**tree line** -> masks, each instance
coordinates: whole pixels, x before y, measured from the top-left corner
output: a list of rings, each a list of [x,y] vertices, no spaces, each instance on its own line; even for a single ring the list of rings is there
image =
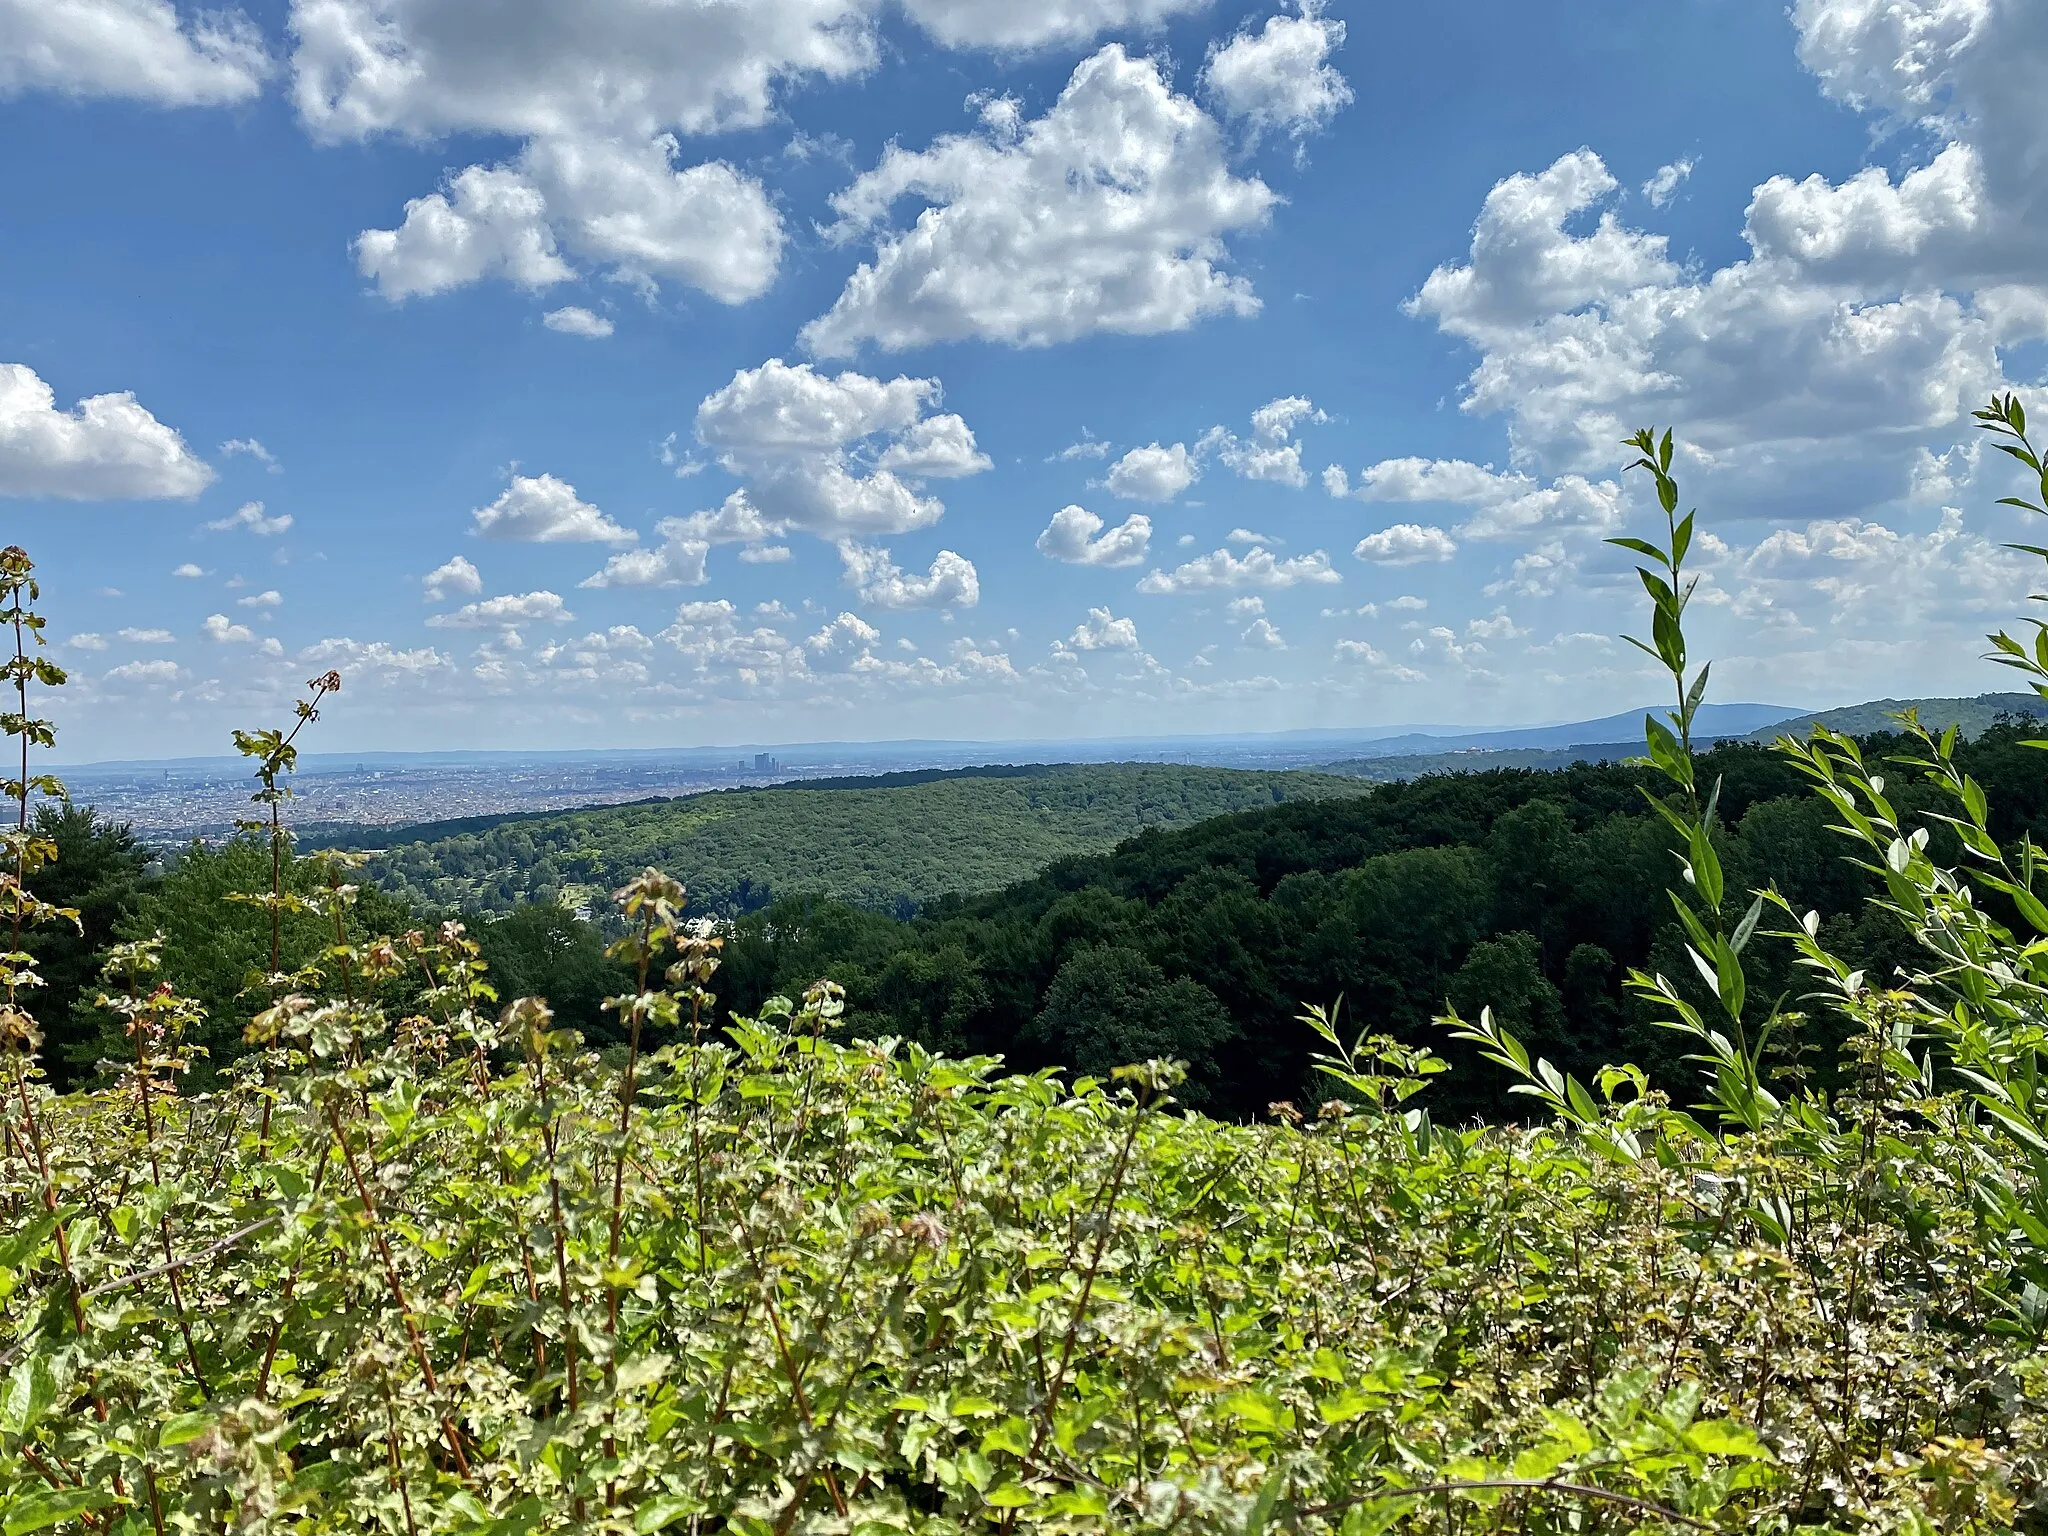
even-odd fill
[[[1447,1000],[1468,1015],[1487,1005],[1539,1053],[1584,1076],[1606,1061],[1635,1060],[1668,1085],[1685,1080],[1685,1041],[1658,1027],[1621,983],[1632,966],[1694,984],[1665,893],[1673,868],[1670,831],[1645,800],[1649,770],[1625,764],[1582,764],[1556,771],[1497,770],[1428,776],[1341,799],[1300,799],[1136,835],[1104,854],[1061,858],[1033,877],[984,893],[938,897],[907,916],[796,888],[730,920],[720,1010],[744,1016],[825,976],[843,985],[853,1033],[898,1036],[947,1053],[1000,1052],[1022,1067],[1057,1065],[1098,1073],[1132,1060],[1171,1056],[1191,1064],[1184,1096],[1217,1113],[1247,1116],[1305,1091],[1311,1039],[1296,1019],[1305,1003],[1343,1001],[1350,1020],[1457,1059],[1441,1113],[1502,1114],[1505,1077],[1445,1041],[1429,1022]],[[238,1023],[261,1005],[244,989],[267,961],[268,917],[222,897],[268,889],[269,849],[253,836],[191,847],[156,864],[125,828],[82,808],[43,806],[38,824],[61,853],[38,877],[38,895],[79,912],[82,931],[39,929],[31,943],[49,985],[34,999],[58,1080],[80,1085],[122,1042],[94,980],[110,944],[163,933],[165,978],[207,1010],[200,1074],[217,1071],[242,1051]],[[1731,742],[1701,756],[1702,778],[1721,783],[1716,839],[1732,891],[1775,885],[1797,908],[1820,910],[1829,942],[1883,974],[1906,957],[1895,924],[1867,906],[1877,878],[1851,862],[1828,812],[1777,753]],[[396,879],[397,895],[356,874],[362,922],[391,932],[466,916],[501,996],[542,995],[600,1047],[620,1037],[601,1000],[626,988],[601,928],[553,900],[516,902],[504,913],[463,913]],[[2011,719],[1957,750],[2003,816],[2002,841],[2048,835],[2048,764],[2020,743],[2032,722]],[[1765,940],[1752,950],[1755,992],[1785,1001],[1773,1053],[1780,1074],[1832,1076],[1839,1052],[1826,1024],[1806,1023],[1789,951]],[[283,924],[287,964],[311,965],[333,938],[319,916],[293,912]],[[334,877],[303,861],[287,877],[308,893]],[[830,846],[791,850],[829,870],[851,855]],[[1903,751],[1901,738],[1871,737],[1874,757]],[[856,793],[885,801],[909,787]]]

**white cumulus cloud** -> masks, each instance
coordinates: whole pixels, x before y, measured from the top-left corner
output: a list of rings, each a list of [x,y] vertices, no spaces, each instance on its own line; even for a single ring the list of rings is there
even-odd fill
[[[776,274],[785,237],[781,219],[759,181],[717,161],[675,169],[676,139],[664,134],[642,144],[573,137],[539,139],[513,164],[464,168],[442,189],[408,201],[398,228],[364,230],[355,245],[358,268],[388,300],[433,294],[495,276],[530,289],[545,288],[576,275],[562,248],[605,266],[617,277],[675,280],[728,304],[744,303],[768,289]]]
[[[864,605],[887,609],[930,609],[975,607],[980,594],[978,574],[972,562],[950,550],[939,551],[925,576],[904,573],[893,564],[887,550],[845,541],[839,547],[847,584],[855,589]]]
[[[514,475],[506,489],[490,505],[473,510],[474,532],[488,539],[525,542],[591,542],[622,544],[635,542],[638,535],[608,518],[595,506],[580,500],[573,486],[548,473],[537,476]]]
[[[1243,632],[1240,638],[1245,645],[1255,648],[1270,649],[1285,649],[1286,643],[1281,633],[1268,618],[1262,616],[1255,619]]]
[[[524,594],[507,594],[470,603],[450,613],[432,615],[425,622],[431,627],[469,629],[516,626],[528,623],[562,623],[574,620],[562,599],[552,591],[541,590]]]
[[[166,683],[176,681],[181,674],[177,663],[167,660],[129,662],[110,669],[104,676],[106,681],[120,683]]]
[[[254,24],[238,10],[190,8],[184,16],[169,0],[0,0],[0,97],[40,89],[81,97],[120,97],[168,107],[222,105],[247,101],[259,94],[275,67]]]
[[[804,327],[803,342],[819,356],[851,355],[864,341],[895,349],[969,338],[1043,346],[1103,331],[1143,335],[1183,329],[1212,314],[1252,314],[1259,307],[1248,280],[1227,271],[1226,237],[1264,225],[1276,196],[1262,181],[1232,172],[1218,126],[1196,103],[1173,92],[1156,63],[1111,44],[1078,66],[1054,106],[1042,118],[1022,121],[1013,103],[987,102],[981,133],[945,136],[920,152],[891,145],[877,166],[833,198],[841,240],[876,234],[875,258],[858,269],[828,313]],[[925,206],[908,230],[891,227],[891,211],[906,197]]]
[[[1280,589],[1302,583],[1321,584],[1341,581],[1324,551],[1282,560],[1265,548],[1253,547],[1240,557],[1222,548],[1184,564],[1169,572],[1155,569],[1139,582],[1138,591],[1150,594],[1178,594],[1213,590]]]
[[[1166,448],[1155,442],[1144,447],[1131,449],[1110,467],[1104,483],[1113,494],[1123,498],[1159,502],[1171,501],[1200,477],[1199,465],[1184,443],[1177,442]]]
[[[955,414],[927,414],[941,399],[937,379],[901,377],[886,381],[851,371],[828,376],[808,364],[790,365],[773,358],[756,368],[738,370],[731,381],[699,404],[695,435],[725,469],[749,482],[718,514],[706,514],[704,537],[723,543],[711,525],[723,523],[752,530],[729,541],[758,542],[792,526],[835,541],[853,535],[898,533],[929,526],[944,514],[943,502],[923,492],[923,480],[973,475],[991,467],[964,420]]]
[[[464,556],[456,555],[426,575],[422,580],[423,593],[428,601],[441,601],[454,596],[476,596],[482,592],[482,580],[478,568]]]
[[[546,328],[565,334],[592,339],[602,339],[613,335],[615,327],[611,320],[583,307],[571,305],[544,313],[542,323]]]
[[[1058,511],[1036,541],[1036,548],[1050,558],[1069,564],[1120,567],[1142,563],[1148,552],[1152,528],[1148,516],[1134,513],[1118,526],[1105,532],[1104,519],[1078,505],[1068,505]]]
[[[1642,194],[1654,208],[1663,208],[1674,198],[1680,186],[1688,179],[1695,168],[1695,160],[1687,157],[1665,164],[1641,187]]]
[[[0,496],[78,500],[192,498],[215,479],[214,469],[191,453],[181,436],[139,404],[132,393],[109,393],[81,399],[70,411],[58,410],[53,389],[25,364],[0,364]]]
[[[1226,43],[1212,49],[1201,79],[1228,116],[1245,120],[1254,130],[1285,129],[1298,135],[1323,126],[1354,98],[1347,81],[1328,60],[1345,39],[1345,23],[1326,18],[1318,0],[1302,0],[1299,15],[1275,14],[1256,32],[1246,28]]]
[[[1452,537],[1441,528],[1402,522],[1367,536],[1358,543],[1354,551],[1356,558],[1390,566],[1402,566],[1451,560],[1458,548]]]
[[[214,614],[207,617],[202,624],[202,634],[207,640],[218,643],[252,643],[256,637],[248,627],[234,622],[225,614]]]
[[[1471,514],[1456,530],[1463,536],[1481,539],[1501,539],[1570,529],[1603,536],[1619,527],[1623,516],[1623,490],[1616,480],[1591,481],[1578,474],[1563,475],[1547,485],[1521,472],[1502,472],[1464,460],[1438,460],[1410,457],[1384,460],[1363,470],[1353,495],[1368,502],[1449,503],[1467,506]]]
[[[1084,651],[1121,650],[1136,650],[1140,644],[1135,621],[1129,618],[1116,618],[1108,607],[1089,608],[1086,618],[1076,628],[1065,643],[1074,649]]]
[[[627,588],[689,586],[702,585],[708,580],[707,562],[710,545],[702,540],[670,538],[654,548],[628,550],[612,555],[601,570],[579,583],[582,588]]]
[[[1340,638],[1335,647],[1335,657],[1339,662],[1359,667],[1374,679],[1402,683],[1416,683],[1428,680],[1425,674],[1394,659],[1367,641]]]
[[[229,516],[208,522],[205,526],[210,531],[223,532],[246,531],[260,537],[274,537],[287,531],[294,525],[291,514],[267,514],[264,503],[259,500],[245,503]]]

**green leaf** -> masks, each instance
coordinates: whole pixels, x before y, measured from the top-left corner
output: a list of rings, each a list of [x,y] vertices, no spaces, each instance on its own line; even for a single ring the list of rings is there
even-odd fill
[[[665,1494],[656,1497],[642,1504],[634,1515],[634,1528],[639,1536],[648,1536],[701,1509],[701,1501],[672,1494]]]
[[[1287,1475],[1285,1468],[1273,1470],[1266,1480],[1247,1515],[1244,1536],[1259,1536],[1270,1524],[1273,1512],[1286,1482]]]
[[[1754,1430],[1726,1419],[1700,1421],[1686,1432],[1686,1439],[1693,1448],[1706,1455],[1755,1460],[1770,1459],[1771,1453],[1758,1438]]]
[[[0,1242],[0,1269],[21,1270],[49,1239],[56,1226],[57,1214],[45,1211]]]
[[[0,1431],[25,1438],[48,1412],[57,1400],[59,1389],[54,1363],[47,1355],[32,1355],[18,1362],[0,1389]]]
[[[1232,1393],[1217,1405],[1224,1412],[1234,1417],[1251,1429],[1268,1432],[1279,1432],[1285,1425],[1285,1411],[1278,1400],[1270,1395],[1249,1390]]]
[[[210,1410],[198,1410],[177,1415],[165,1420],[159,1431],[158,1443],[161,1448],[171,1448],[190,1442],[203,1434],[215,1418]]]
[[[87,1487],[44,1490],[18,1499],[8,1506],[0,1530],[6,1536],[22,1536],[75,1518],[81,1514],[105,1508],[120,1502],[111,1491]]]

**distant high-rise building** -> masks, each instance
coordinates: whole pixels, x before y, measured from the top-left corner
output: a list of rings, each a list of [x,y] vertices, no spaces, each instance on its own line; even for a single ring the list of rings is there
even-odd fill
[[[754,759],[754,768],[757,773],[772,773],[778,770],[779,765],[777,761],[770,753],[758,753]]]

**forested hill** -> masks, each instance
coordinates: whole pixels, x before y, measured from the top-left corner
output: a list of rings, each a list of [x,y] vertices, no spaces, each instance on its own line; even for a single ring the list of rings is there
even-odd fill
[[[2048,704],[2032,693],[1994,693],[1970,697],[1933,697],[1904,700],[1892,699],[1876,700],[1793,718],[1755,730],[1747,739],[1767,743],[1786,735],[1802,740],[1817,723],[1853,737],[1894,730],[1897,716],[1910,708],[1930,730],[1941,731],[1955,725],[1964,738],[1975,738],[1991,728],[2003,717],[2039,716],[2048,713]]]
[[[884,779],[729,791],[586,811],[486,818],[406,829],[371,861],[371,877],[387,891],[425,909],[503,913],[522,902],[596,904],[644,867],[659,866],[687,882],[694,910],[730,915],[757,909],[779,894],[803,893],[904,915],[935,897],[1002,887],[1066,856],[1104,851],[1144,828],[1186,826],[1215,816],[1283,802],[1360,795],[1370,787],[1356,779],[1302,772],[1256,772],[1151,764],[1033,766],[887,775]]]
[[[1489,1004],[1539,1053],[1588,1079],[1605,1062],[1635,1060],[1683,1094],[1687,1040],[1654,1026],[1622,985],[1631,966],[1692,982],[1666,893],[1674,870],[1671,831],[1644,803],[1647,767],[1584,764],[1558,771],[1493,770],[1390,783],[1352,800],[1289,804],[1137,837],[1105,855],[1065,860],[1001,891],[939,903],[910,923],[831,904],[779,903],[737,925],[720,991],[739,1013],[824,975],[845,984],[855,1033],[904,1036],[951,1052],[1000,1051],[1022,1064],[1070,1064],[1091,1072],[1157,1054],[1191,1061],[1196,1101],[1236,1114],[1303,1092],[1310,1035],[1296,1020],[1302,1004],[1345,997],[1351,1017],[1401,1038],[1460,1054],[1430,1022],[1449,998],[1469,1014]],[[1701,756],[1704,776],[1722,779],[1720,849],[1731,892],[1776,885],[1799,910],[1817,909],[1834,948],[1883,977],[1910,952],[1897,923],[1867,901],[1881,888],[1848,860],[1831,812],[1779,753],[1731,742]],[[2048,756],[2020,745],[2025,732],[2000,727],[1960,750],[1963,763],[1988,793],[2001,839],[2048,834]],[[1744,954],[1753,994],[1797,1008],[1810,987],[1770,928]],[[1444,1113],[1500,1113],[1504,1079],[1463,1059],[1437,1100]],[[1780,1025],[1776,1058],[1785,1072],[1832,1071],[1839,1043],[1793,1021]],[[1901,767],[1892,792],[1909,814],[1946,810]],[[1869,742],[1879,758],[1907,745],[1896,737]]]

